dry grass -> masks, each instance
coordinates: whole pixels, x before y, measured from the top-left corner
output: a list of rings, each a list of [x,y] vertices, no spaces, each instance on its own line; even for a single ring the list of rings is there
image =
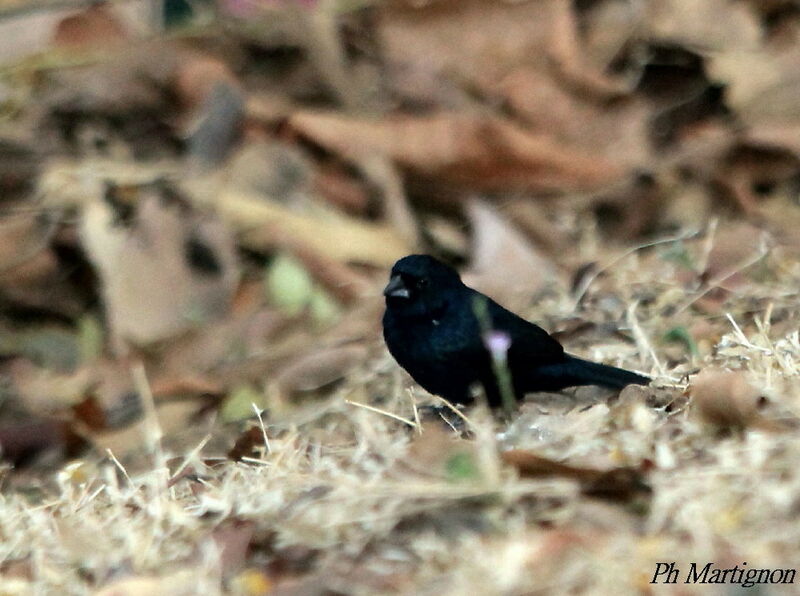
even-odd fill
[[[690,296],[676,288],[677,265],[651,250],[627,255],[588,288],[582,317],[598,323],[598,331],[566,343],[587,356],[651,372],[658,377],[650,390],[631,388],[609,404],[588,392],[589,405],[576,406],[573,398],[531,400],[511,424],[493,419],[480,407],[467,413],[466,439],[432,420],[422,423],[396,367],[382,350],[325,403],[307,404],[263,421],[265,443],[255,457],[234,463],[204,443],[183,453],[163,452],[159,440],[149,447],[149,463],[135,473],[111,457],[89,457],[60,471],[54,484],[45,482],[38,490],[7,489],[0,500],[0,561],[6,561],[2,594],[85,594],[106,586],[107,594],[190,594],[323,593],[323,588],[342,593],[477,594],[637,592],[646,588],[658,561],[739,564],[745,561],[752,567],[793,567],[800,529],[795,520],[800,501],[798,402],[798,267],[773,251],[763,267],[780,275],[753,276],[713,315],[701,315],[690,307],[672,315]],[[619,503],[583,497],[576,482],[559,478],[527,480],[500,462],[499,451],[510,447],[525,448],[555,459],[599,467],[643,466],[652,496]],[[710,364],[741,370],[766,399],[758,414],[761,424],[740,429],[720,429],[698,416],[684,395],[687,375]],[[668,329],[701,321],[709,330],[695,357],[661,341]],[[572,314],[569,296],[555,291],[537,303],[529,314],[561,327]],[[625,321],[632,343],[608,333],[608,322]]]

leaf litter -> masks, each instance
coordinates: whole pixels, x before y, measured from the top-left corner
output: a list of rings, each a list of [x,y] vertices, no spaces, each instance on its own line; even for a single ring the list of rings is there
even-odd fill
[[[42,52],[0,66],[3,108],[0,114],[0,454],[0,582],[3,593],[115,594],[630,593],[648,591],[657,561],[708,562],[791,569],[797,540],[800,282],[796,93],[797,15],[786,2],[451,2],[298,2],[221,3],[215,20],[196,13],[187,25],[144,37],[110,5],[77,8],[56,27]],[[415,386],[391,359],[380,341],[381,287],[394,259],[425,250],[460,266],[465,279],[556,334],[571,353],[652,374],[654,383],[612,395],[593,388],[531,396],[510,420],[479,405],[461,412]]]

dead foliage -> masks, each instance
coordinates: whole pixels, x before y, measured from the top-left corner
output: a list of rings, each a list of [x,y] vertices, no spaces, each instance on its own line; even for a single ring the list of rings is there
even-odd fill
[[[791,567],[797,532],[800,285],[800,103],[797,98],[800,20],[793,2],[736,0],[600,1],[219,0],[213,7],[189,2],[185,16],[166,11],[163,31],[116,4],[98,4],[39,19],[39,6],[8,5],[4,32],[42,40],[38,52],[9,59],[0,47],[0,580],[3,593],[118,594],[582,593],[648,592],[657,561],[749,563],[761,567]],[[610,396],[593,388],[531,396],[510,421],[477,406],[458,410],[418,389],[389,357],[380,338],[381,290],[392,262],[410,252],[430,252],[459,267],[466,281],[550,330],[576,355],[649,372],[655,382]]]

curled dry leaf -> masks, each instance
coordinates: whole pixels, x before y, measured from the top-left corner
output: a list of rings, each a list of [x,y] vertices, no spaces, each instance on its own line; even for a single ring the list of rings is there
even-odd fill
[[[721,427],[739,429],[745,428],[755,423],[758,417],[758,407],[760,392],[752,386],[743,372],[739,371],[728,371],[716,369],[706,369],[697,375],[692,381],[690,391],[695,411],[703,421]]]
[[[765,239],[765,231],[747,222],[737,222],[717,231],[713,238],[713,244],[707,256],[705,270],[701,273],[705,281],[715,281],[723,287],[732,289],[740,286],[745,283],[744,269],[766,254]]]
[[[506,103],[543,127],[536,132],[552,133],[559,139],[565,131],[577,140],[576,147],[584,147],[591,153],[599,153],[593,141],[600,140],[600,147],[627,141],[629,135],[622,134],[634,128],[645,129],[644,110],[639,115],[627,109],[605,130],[584,141],[586,131],[620,110],[590,105],[575,111],[583,102],[581,95],[602,99],[629,92],[630,84],[605,74],[611,61],[642,19],[640,12],[622,2],[605,2],[594,8],[591,17],[577,24],[575,4],[562,0],[547,0],[535,2],[486,2],[462,0],[458,2],[435,2],[424,5],[397,2],[381,12],[379,30],[389,65],[389,74],[396,86],[418,100],[420,96],[447,98],[452,88],[478,89],[483,95]],[[591,53],[584,47],[578,31],[588,26]],[[639,152],[647,145],[644,136],[635,136]],[[521,87],[511,81],[519,77],[533,84]]]
[[[21,359],[16,359],[6,365],[3,369],[3,373],[11,382],[15,395],[26,409],[37,414],[54,414],[62,413],[67,409],[81,401],[87,390],[94,380],[94,373],[85,366],[72,373],[66,373],[62,374],[36,366],[32,362]]]
[[[168,113],[168,106],[157,84],[165,80],[174,68],[174,54],[169,47],[140,44],[133,46],[125,45],[125,52],[116,52],[100,62],[69,69],[58,69],[48,77],[46,86],[39,90],[40,101],[52,112],[57,113],[101,115],[112,116],[116,115],[129,116],[133,113],[141,114]],[[154,60],[153,55],[165,50],[163,60]]]
[[[334,212],[327,212],[322,216],[302,215],[280,204],[264,200],[257,196],[229,189],[222,192],[217,201],[220,216],[234,228],[240,230],[242,244],[260,250],[282,247],[294,248],[299,245],[337,261],[354,262],[385,266],[389,265],[409,252],[409,247],[391,227],[365,221]]]
[[[232,188],[248,193],[260,195],[267,199],[291,206],[299,210],[307,209],[311,202],[314,171],[312,162],[306,154],[293,144],[278,140],[258,139],[245,142],[232,157],[226,167],[228,183]]]
[[[493,88],[493,92],[501,96],[518,117],[522,119],[537,132],[546,135],[568,147],[607,159],[630,168],[647,166],[652,158],[648,135],[651,115],[650,108],[640,100],[634,98],[619,100],[601,110],[599,102],[579,96],[545,73],[529,68],[520,68],[509,73]]]
[[[139,347],[175,337],[186,331],[227,314],[239,279],[238,261],[232,236],[226,226],[212,214],[196,210],[172,189],[158,186],[120,187],[109,185],[102,197],[97,197],[85,208],[81,223],[82,246],[99,273],[108,320],[119,351],[127,341]]]
[[[0,458],[18,466],[47,450],[54,449],[62,450],[77,446],[79,440],[70,430],[66,422],[52,419],[33,419],[7,423],[0,427]]]
[[[348,159],[358,162],[373,154],[385,155],[400,167],[420,176],[433,178],[445,183],[463,185],[475,190],[512,190],[565,191],[599,188],[619,180],[624,175],[624,169],[607,159],[575,149],[564,147],[547,136],[533,134],[508,120],[480,113],[442,113],[424,116],[397,116],[376,120],[318,112],[299,112],[289,119],[290,126],[304,137]]]
[[[183,393],[216,394],[230,388],[237,380],[232,372],[255,357],[264,353],[265,345],[269,345],[272,353],[275,349],[275,336],[291,321],[276,311],[256,306],[212,324],[202,326],[193,333],[176,339],[161,347],[148,372],[151,376],[152,389],[155,395],[174,395]]]
[[[756,15],[748,4],[726,0],[663,0],[655,3],[648,3],[646,21],[647,35],[655,41],[706,50],[757,49],[761,38],[761,29]],[[719,19],[724,13],[725,19]]]
[[[446,86],[449,79],[451,85],[458,83],[489,88],[504,72],[518,64],[538,60],[539,65],[547,63],[546,50],[549,44],[553,21],[564,0],[542,0],[535,2],[486,2],[479,0],[444,0],[425,4],[399,1],[386,3],[380,13],[379,34],[386,58],[391,67],[390,74],[398,78],[404,74],[408,81],[429,81],[429,85]],[[421,89],[409,87],[408,92],[418,94]]]
[[[553,263],[536,249],[514,226],[502,218],[496,210],[480,200],[474,199],[468,203],[467,211],[473,230],[473,244],[471,265],[464,275],[465,282],[490,296],[514,310],[529,304],[533,295],[557,277]]]
[[[282,391],[290,394],[309,392],[321,389],[343,378],[354,368],[365,361],[368,353],[366,347],[360,344],[348,344],[324,348],[302,354],[287,364],[280,372],[277,377],[277,382]]]
[[[219,560],[220,567],[227,576],[233,575],[245,566],[249,549],[255,530],[255,522],[231,518],[226,520],[214,529],[212,535],[213,539],[220,551]]]
[[[123,23],[117,18],[112,7],[106,4],[94,4],[82,11],[64,18],[58,23],[53,36],[53,44],[60,47],[85,49],[95,47],[107,47],[123,43],[129,39],[129,34]]]
[[[111,450],[116,456],[121,458],[131,454],[137,453],[147,446],[152,444],[153,436],[153,427],[151,421],[143,418],[121,429],[94,431],[87,429],[79,429],[81,434],[101,453]],[[182,432],[197,433],[199,437],[192,437],[192,440],[198,440],[207,431],[196,424],[195,418],[208,404],[208,400],[185,399],[157,404],[156,413],[158,432],[168,437],[175,437]]]
[[[606,74],[610,61],[604,64],[597,61],[604,57],[608,60],[614,57],[594,54],[595,61],[590,60],[579,37],[581,26],[578,22],[575,7],[572,3],[562,1],[555,4],[549,48],[549,55],[560,76],[570,84],[588,95],[603,99],[616,97],[631,90],[632,85],[622,79],[617,80]],[[616,39],[612,43],[619,50],[633,34],[638,22],[636,11],[631,9],[627,19],[618,19],[605,29],[613,30],[622,39]],[[619,6],[623,3],[603,3],[603,6],[614,5]],[[598,19],[588,21],[597,25]],[[601,27],[595,27],[596,34]]]
[[[709,57],[708,69],[711,76],[726,86],[726,102],[746,126],[746,138],[757,146],[785,148],[800,156],[800,135],[800,109],[797,98],[800,81],[797,70],[797,65],[800,54],[794,46],[784,51],[767,48],[756,51],[732,50]]]
[[[309,250],[303,246],[298,246],[292,252],[304,265],[311,275],[339,300],[345,303],[352,303],[357,299],[369,294],[373,290],[372,285],[368,279],[351,268],[344,264],[328,258],[325,254]]]

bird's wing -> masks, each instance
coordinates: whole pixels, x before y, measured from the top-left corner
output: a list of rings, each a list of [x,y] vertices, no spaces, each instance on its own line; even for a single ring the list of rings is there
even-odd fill
[[[515,362],[526,366],[559,362],[564,359],[564,350],[560,343],[549,335],[546,331],[537,325],[528,321],[509,311],[493,301],[490,301],[489,308],[493,328],[504,331],[510,335],[511,343],[509,350],[509,358],[513,366]]]

